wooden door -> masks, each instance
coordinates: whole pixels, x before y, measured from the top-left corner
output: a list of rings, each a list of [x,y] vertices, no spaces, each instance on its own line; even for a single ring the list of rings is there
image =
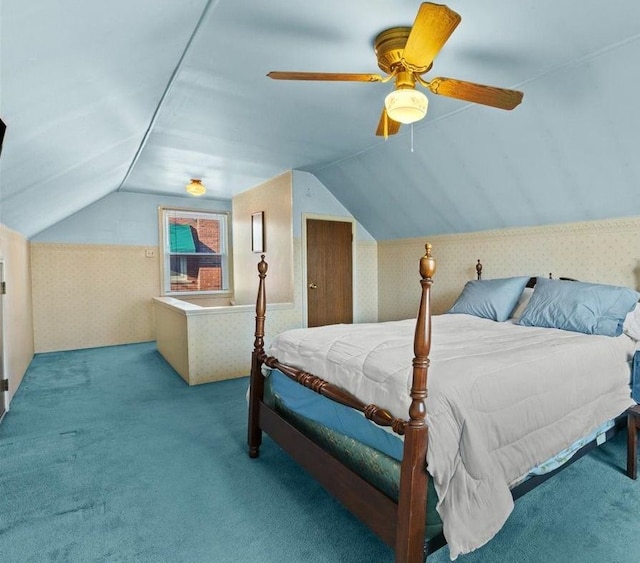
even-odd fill
[[[308,327],[353,322],[352,233],[352,222],[307,219],[306,226]]]

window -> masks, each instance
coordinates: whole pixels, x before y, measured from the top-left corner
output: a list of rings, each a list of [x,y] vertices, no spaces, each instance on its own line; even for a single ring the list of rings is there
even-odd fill
[[[195,211],[162,208],[161,213],[163,249],[163,284],[164,294],[183,293],[208,293],[229,292],[228,230],[228,213]]]

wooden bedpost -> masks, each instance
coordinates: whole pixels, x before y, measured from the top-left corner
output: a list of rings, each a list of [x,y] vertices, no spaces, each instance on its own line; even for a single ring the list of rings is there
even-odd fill
[[[262,431],[259,424],[259,413],[260,403],[263,399],[264,389],[264,377],[261,370],[262,360],[264,353],[264,343],[266,302],[265,281],[268,265],[263,254],[258,264],[259,280],[259,285],[256,303],[255,330],[254,348],[252,354],[251,362],[249,408],[248,433],[249,456],[256,459],[259,455],[259,450],[262,440]]]
[[[404,451],[401,469],[395,556],[396,563],[422,563],[424,559],[428,474],[426,468],[426,458],[428,443],[428,429],[426,423],[426,412],[427,382],[431,333],[430,291],[436,268],[435,261],[431,254],[431,244],[426,243],[426,254],[420,259],[420,269],[422,292],[414,339],[413,381],[410,395],[412,399],[409,411],[409,421],[405,429]]]

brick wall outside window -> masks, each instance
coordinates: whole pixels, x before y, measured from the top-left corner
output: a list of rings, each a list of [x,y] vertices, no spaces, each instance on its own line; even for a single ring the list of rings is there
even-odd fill
[[[195,216],[196,212],[185,212],[183,217],[177,209],[169,215],[168,224],[186,225],[190,226],[195,246],[195,253],[177,253],[171,254],[169,262],[171,271],[170,290],[178,292],[203,291],[215,291],[224,290],[223,259],[222,255],[226,250],[222,248],[223,240],[221,229],[225,228],[221,220]]]

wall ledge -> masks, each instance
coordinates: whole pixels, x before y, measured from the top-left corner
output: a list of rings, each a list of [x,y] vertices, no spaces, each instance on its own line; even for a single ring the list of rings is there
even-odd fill
[[[187,317],[203,315],[229,314],[244,313],[255,313],[255,305],[236,305],[207,307],[203,307],[171,297],[154,297],[153,302],[159,305],[182,313]],[[267,304],[267,311],[294,309],[294,303],[290,302],[284,303]]]

